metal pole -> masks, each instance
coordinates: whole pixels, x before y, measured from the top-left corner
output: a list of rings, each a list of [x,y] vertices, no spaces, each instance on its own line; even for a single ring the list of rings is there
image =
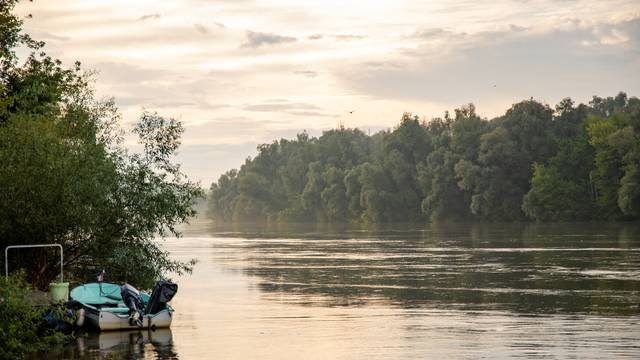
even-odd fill
[[[60,250],[60,282],[64,282],[63,277],[63,249],[62,245],[58,244],[36,244],[34,245],[13,245],[5,247],[5,276],[8,277],[8,250],[15,248],[28,248],[49,247],[58,247]]]

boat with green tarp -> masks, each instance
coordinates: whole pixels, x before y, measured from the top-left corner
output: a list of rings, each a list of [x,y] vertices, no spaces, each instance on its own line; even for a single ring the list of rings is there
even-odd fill
[[[87,324],[102,330],[110,330],[148,328],[165,328],[170,326],[174,310],[168,303],[177,291],[177,285],[167,281],[159,281],[155,286],[151,295],[139,291],[129,284],[120,285],[107,282],[89,283],[78,286],[71,290],[70,298],[81,305],[81,309],[78,315],[78,324]]]

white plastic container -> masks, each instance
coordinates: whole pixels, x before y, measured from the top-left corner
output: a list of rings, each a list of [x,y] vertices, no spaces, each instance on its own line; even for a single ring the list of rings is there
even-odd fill
[[[51,303],[58,303],[67,302],[69,298],[69,283],[64,282],[62,283],[49,283],[49,287],[51,295]]]

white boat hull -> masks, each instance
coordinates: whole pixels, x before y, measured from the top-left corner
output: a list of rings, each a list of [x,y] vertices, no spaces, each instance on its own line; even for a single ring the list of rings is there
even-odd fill
[[[105,311],[100,311],[96,309],[85,309],[85,322],[103,331],[106,330],[114,330],[133,329],[148,328],[152,329],[161,328],[166,328],[170,327],[172,320],[172,310],[166,309],[152,315],[143,315],[143,326],[130,325],[128,315],[123,313],[116,313]]]

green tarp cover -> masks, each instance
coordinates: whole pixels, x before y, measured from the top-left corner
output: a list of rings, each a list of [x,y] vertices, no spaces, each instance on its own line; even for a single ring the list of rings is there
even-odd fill
[[[121,286],[117,284],[107,283],[95,283],[88,283],[76,287],[70,292],[70,296],[72,299],[85,304],[96,305],[116,305],[123,302],[121,296]],[[149,297],[147,294],[141,292],[141,297],[143,302],[147,302]]]

